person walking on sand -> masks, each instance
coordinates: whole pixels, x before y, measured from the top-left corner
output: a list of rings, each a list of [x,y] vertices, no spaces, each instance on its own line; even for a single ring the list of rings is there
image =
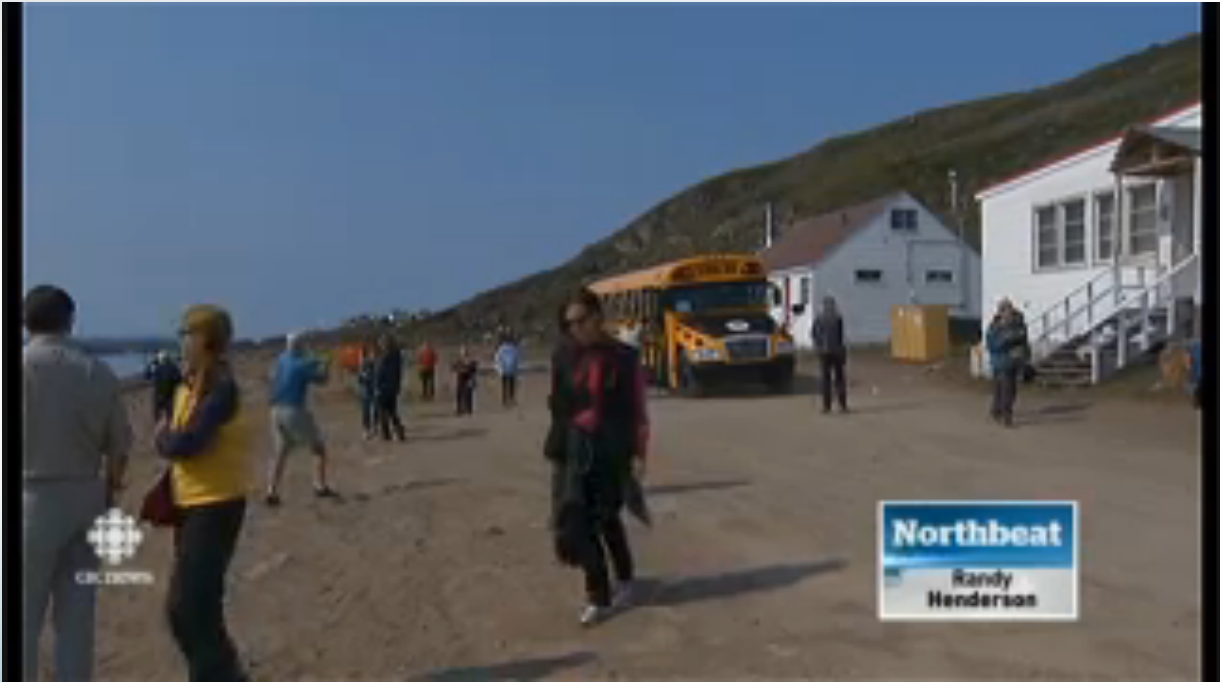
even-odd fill
[[[399,441],[406,441],[405,429],[399,413],[398,403],[401,391],[403,374],[402,351],[393,337],[387,333],[380,338],[380,350],[374,373],[377,407],[377,418],[383,440],[390,441],[395,438]]]
[[[834,298],[827,296],[823,302],[823,310],[818,314],[813,323],[811,333],[813,344],[820,361],[823,414],[830,414],[832,406],[832,397],[836,397],[842,413],[848,412],[847,399],[847,383],[845,375],[846,355],[846,343],[843,319],[839,312]]]
[[[165,351],[160,351],[146,370],[146,377],[152,384],[152,396],[153,418],[154,423],[170,418],[175,394],[178,386],[182,380],[182,375],[177,363],[173,361]]]
[[[629,479],[643,480],[648,436],[644,375],[637,351],[607,335],[599,297],[583,289],[567,302],[564,319],[572,346],[562,346],[554,358],[559,361],[552,369],[552,409],[566,406],[560,438],[548,438],[548,459],[558,458],[554,497],[553,528],[557,558],[565,564],[579,566],[584,573],[587,604],[580,614],[581,625],[591,626],[607,618],[612,610],[629,604],[634,582],[634,561],[621,514]],[[612,591],[607,554],[619,587]]]
[[[501,340],[495,356],[495,363],[497,371],[501,378],[502,402],[505,407],[511,407],[516,405],[516,392],[518,381],[518,374],[520,362],[520,350],[516,340],[506,333]]]
[[[993,395],[990,412],[991,419],[1011,429],[1014,424],[1014,411],[1020,380],[1024,373],[1029,354],[1028,331],[1023,317],[1008,298],[1001,300],[986,333],[986,344],[989,352],[993,382]]]
[[[361,420],[365,440],[371,440],[376,436],[377,428],[377,413],[375,375],[377,358],[374,346],[370,343],[363,346],[357,376],[357,381],[361,404]]]
[[[169,483],[177,515],[174,526],[174,561],[167,593],[167,613],[172,636],[187,664],[189,681],[243,682],[248,679],[224,621],[226,578],[246,516],[252,434],[242,409],[239,388],[226,355],[233,336],[233,323],[227,311],[213,305],[192,306],[185,314],[180,331],[186,368],[185,382],[177,391],[172,421],[158,423],[154,439],[156,451],[170,462]]]
[[[97,571],[99,559],[86,537],[95,520],[111,505],[124,483],[132,434],[117,377],[107,364],[86,354],[69,340],[74,322],[76,304],[66,292],[54,286],[38,286],[28,292],[23,303],[23,321],[30,338],[22,353],[23,411],[24,437],[22,441],[22,680],[34,682],[39,676],[39,642],[49,608],[52,612],[53,646],[52,680],[87,682],[94,677],[96,585],[76,579],[82,572]]]
[[[455,376],[456,390],[456,412],[459,416],[466,415],[474,415],[474,399],[477,381],[478,363],[471,357],[467,346],[461,346],[459,353],[459,357],[453,364],[453,372]]]
[[[288,455],[300,445],[309,448],[315,456],[314,494],[318,497],[334,497],[334,492],[328,482],[327,449],[313,414],[307,405],[308,388],[312,385],[325,383],[328,377],[327,369],[321,360],[309,357],[304,351],[302,335],[290,333],[286,340],[286,348],[276,362],[272,379],[271,418],[274,453],[265,500],[267,505],[274,507],[281,503],[280,487]]]
[[[421,398],[425,401],[432,401],[435,396],[435,377],[438,360],[437,354],[429,342],[424,341],[417,353],[416,361],[418,366],[418,376],[420,380],[421,392]]]

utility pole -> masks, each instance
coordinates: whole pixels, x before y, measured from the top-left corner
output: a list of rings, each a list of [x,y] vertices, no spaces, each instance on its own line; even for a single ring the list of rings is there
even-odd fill
[[[955,225],[959,241],[958,245],[959,255],[959,290],[961,294],[962,313],[968,313],[970,276],[968,252],[964,232],[964,222],[959,211],[957,174],[955,169],[949,169],[948,176],[950,195],[950,215]]]
[[[774,231],[773,210],[772,203],[768,202],[765,206],[765,225],[764,250],[771,248],[774,242]]]

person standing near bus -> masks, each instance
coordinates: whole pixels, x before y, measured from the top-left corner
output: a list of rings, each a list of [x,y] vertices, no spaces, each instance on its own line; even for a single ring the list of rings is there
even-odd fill
[[[811,331],[812,341],[820,360],[823,413],[828,415],[832,408],[832,392],[837,399],[841,412],[848,413],[847,398],[847,385],[845,370],[847,352],[843,318],[839,313],[835,299],[828,296],[823,300],[823,309],[814,320]]]
[[[90,528],[122,488],[133,437],[116,375],[103,361],[91,357],[69,341],[75,315],[75,303],[65,290],[41,285],[28,291],[23,303],[23,321],[30,338],[22,353],[23,411],[24,437],[22,444],[22,558],[23,569],[22,680],[32,682],[39,677],[39,641],[49,607],[53,614],[53,679],[87,682],[93,679],[96,585],[78,582],[78,572],[97,570],[99,557],[86,539]]]

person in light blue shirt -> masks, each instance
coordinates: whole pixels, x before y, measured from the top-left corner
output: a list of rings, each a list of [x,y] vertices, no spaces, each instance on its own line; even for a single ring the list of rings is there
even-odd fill
[[[327,451],[317,423],[307,405],[308,391],[311,385],[326,383],[328,374],[325,362],[305,354],[300,334],[288,335],[286,351],[277,359],[272,379],[271,402],[272,431],[275,453],[265,500],[272,507],[280,505],[279,490],[288,454],[298,446],[308,447],[314,453],[316,462],[314,492],[317,497],[333,497],[335,493],[328,484]]]
[[[517,377],[520,365],[520,347],[511,335],[505,334],[502,338],[495,356],[495,366],[501,378],[502,388],[502,402],[505,407],[513,407],[516,403]]]

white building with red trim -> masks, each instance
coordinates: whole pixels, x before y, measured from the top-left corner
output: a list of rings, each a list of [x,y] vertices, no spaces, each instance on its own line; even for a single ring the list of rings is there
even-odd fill
[[[982,300],[988,308],[1008,297],[1026,314],[1036,362],[1045,376],[1067,383],[1095,383],[1172,337],[1195,333],[1198,306],[1201,301],[1201,177],[1199,156],[1202,121],[1201,104],[1196,103],[1090,147],[1017,175],[978,193],[982,216]]]

